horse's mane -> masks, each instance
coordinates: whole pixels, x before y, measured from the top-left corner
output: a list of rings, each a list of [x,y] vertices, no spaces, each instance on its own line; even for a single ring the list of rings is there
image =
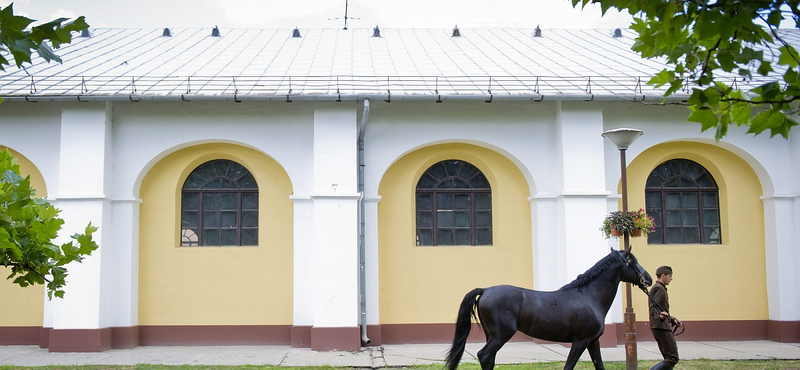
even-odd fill
[[[563,286],[560,290],[575,289],[579,289],[589,284],[610,266],[617,262],[615,257],[618,252],[612,250],[608,255],[599,261],[585,272],[581,274],[573,281],[568,284]]]

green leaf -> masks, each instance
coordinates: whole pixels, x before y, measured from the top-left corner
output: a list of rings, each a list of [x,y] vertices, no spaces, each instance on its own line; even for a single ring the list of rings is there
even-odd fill
[[[689,107],[693,111],[687,119],[687,121],[701,123],[702,131],[705,131],[711,128],[716,127],[719,122],[719,118],[710,109],[703,107],[704,108]]]

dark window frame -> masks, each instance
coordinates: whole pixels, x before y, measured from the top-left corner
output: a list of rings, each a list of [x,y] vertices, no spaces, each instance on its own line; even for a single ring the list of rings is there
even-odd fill
[[[185,247],[258,246],[259,191],[257,183],[249,170],[235,161],[220,159],[206,161],[193,170],[184,182],[181,193],[181,235],[180,246]],[[216,216],[216,221],[210,218]],[[234,238],[229,237],[235,233]]]
[[[492,245],[493,239],[491,187],[485,176],[477,167],[466,161],[453,159],[438,162],[427,169],[418,181],[415,193],[416,231],[416,246],[473,246]],[[445,215],[451,216],[446,218],[441,218]]]
[[[691,160],[679,158],[666,161],[658,165],[648,177],[645,189],[646,212],[655,219],[656,231],[648,234],[648,244],[722,244],[721,215],[719,189],[712,175],[701,165]]]

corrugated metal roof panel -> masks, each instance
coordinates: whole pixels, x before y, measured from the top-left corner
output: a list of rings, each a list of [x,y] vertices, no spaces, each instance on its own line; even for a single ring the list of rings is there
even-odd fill
[[[382,29],[380,38],[372,37],[372,29],[300,29],[301,37],[292,37],[292,29],[221,29],[221,37],[211,37],[211,29],[172,29],[172,37],[163,37],[163,29],[93,29],[91,38],[78,38],[58,50],[64,64],[46,63],[38,57],[24,70],[10,69],[0,77],[0,96],[38,96],[201,95],[210,97],[234,94],[249,95],[368,95],[372,94],[413,95],[559,95],[582,94],[630,96],[634,94],[663,95],[643,82],[665,67],[662,61],[642,59],[630,49],[636,35],[630,30],[622,30],[622,37],[612,38],[613,30],[543,30],[543,37],[533,37],[533,29],[460,29],[462,37],[452,37],[452,29]],[[800,32],[786,31],[786,41],[800,46]]]

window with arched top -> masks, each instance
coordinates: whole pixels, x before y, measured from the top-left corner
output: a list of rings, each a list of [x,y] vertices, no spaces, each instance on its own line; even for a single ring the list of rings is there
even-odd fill
[[[461,160],[451,159],[436,163],[425,171],[419,180],[416,189],[416,245],[421,246],[458,245],[492,245],[492,208],[490,184],[482,172],[472,164]]]
[[[674,159],[659,164],[648,177],[645,190],[647,213],[655,219],[655,231],[648,234],[648,243],[657,244],[722,244],[719,201],[719,190],[715,180],[705,168],[696,162],[685,159]]]
[[[227,160],[212,160],[199,165],[187,178],[182,188],[181,207],[181,246],[253,246],[258,244],[258,187],[255,179],[245,167],[233,161]]]

